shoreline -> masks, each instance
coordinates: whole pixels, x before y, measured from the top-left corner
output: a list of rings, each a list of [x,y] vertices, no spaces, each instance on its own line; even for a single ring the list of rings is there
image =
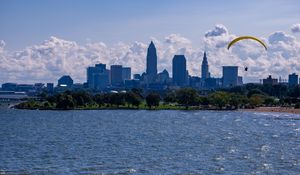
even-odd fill
[[[259,108],[249,109],[239,109],[239,111],[243,111],[256,112],[272,112],[285,113],[296,114],[300,114],[300,109],[295,109],[291,107],[257,107]]]
[[[197,110],[201,111],[205,110],[210,111],[231,111],[250,112],[274,112],[283,113],[296,114],[300,114],[300,109],[295,109],[291,107],[260,107],[252,109],[224,109],[206,108],[202,108],[190,107],[189,109],[185,109],[182,107],[162,107],[154,108],[150,109],[145,107],[140,108],[126,107],[112,107],[92,108],[80,108],[68,109],[44,108],[20,108],[12,107],[13,109],[26,110],[37,110],[62,111],[81,110],[100,110],[98,111],[105,110],[147,110],[152,111],[169,110],[188,111],[197,111]]]

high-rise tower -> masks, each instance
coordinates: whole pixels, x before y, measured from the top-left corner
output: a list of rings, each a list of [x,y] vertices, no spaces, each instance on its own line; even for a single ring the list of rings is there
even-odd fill
[[[187,79],[188,75],[186,67],[186,59],[184,55],[174,55],[172,63],[173,63],[172,67],[173,79],[173,83],[178,86],[186,86],[188,82]]]
[[[150,77],[154,78],[157,74],[157,55],[155,46],[153,42],[151,40],[151,42],[148,48],[147,53],[147,61],[146,74]]]
[[[209,68],[207,59],[206,52],[204,52],[204,54],[202,64],[202,69],[201,76],[202,80],[204,80],[208,78],[210,78]]]
[[[233,87],[238,85],[238,66],[223,66],[223,87]]]

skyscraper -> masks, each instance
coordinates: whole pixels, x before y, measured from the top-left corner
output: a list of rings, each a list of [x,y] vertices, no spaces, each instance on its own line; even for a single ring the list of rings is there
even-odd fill
[[[111,65],[111,82],[112,86],[119,86],[123,85],[123,79],[122,77],[123,69],[122,65]]]
[[[153,42],[151,40],[151,42],[148,48],[147,53],[147,59],[146,74],[153,79],[157,74],[157,55],[155,46]]]
[[[291,86],[298,85],[298,75],[295,73],[289,75],[288,84]]]
[[[131,68],[129,67],[123,67],[122,73],[122,77],[123,81],[128,80],[132,79],[131,78]]]
[[[223,87],[230,87],[237,86],[238,84],[238,67],[236,66],[223,66]]]
[[[87,70],[87,81],[88,87],[92,89],[96,89],[99,90],[104,88],[108,86],[109,84],[109,70],[106,69],[106,64],[96,64],[95,67],[88,67]]]
[[[173,83],[178,86],[186,86],[187,84],[187,74],[186,63],[186,59],[184,55],[175,55],[173,58],[173,63],[172,67],[173,75]]]
[[[206,80],[204,79],[210,78],[209,68],[207,59],[206,52],[204,52],[203,60],[202,62],[201,77],[204,82]]]

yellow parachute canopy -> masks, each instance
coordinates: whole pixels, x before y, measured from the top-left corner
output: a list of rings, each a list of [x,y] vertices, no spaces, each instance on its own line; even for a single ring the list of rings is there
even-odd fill
[[[241,40],[247,39],[251,39],[256,41],[260,43],[265,49],[266,51],[267,49],[267,47],[265,43],[259,39],[255,37],[249,36],[242,36],[240,37],[239,37],[231,41],[228,45],[227,49],[229,50],[232,45],[240,41]]]

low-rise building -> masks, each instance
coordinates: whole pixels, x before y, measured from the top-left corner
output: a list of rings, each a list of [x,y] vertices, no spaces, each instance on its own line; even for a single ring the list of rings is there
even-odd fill
[[[271,78],[273,77],[270,75],[267,77],[269,78],[263,79],[263,84],[266,85],[273,85],[278,84],[278,79]]]

